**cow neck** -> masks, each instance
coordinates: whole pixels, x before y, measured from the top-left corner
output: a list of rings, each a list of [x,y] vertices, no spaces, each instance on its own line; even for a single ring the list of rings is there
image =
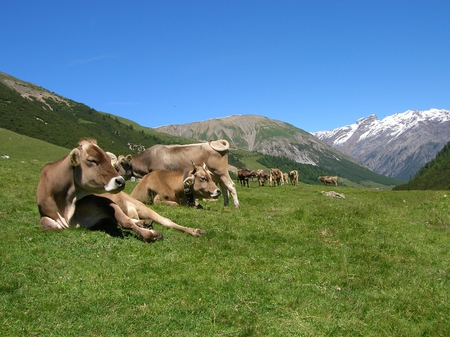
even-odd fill
[[[133,167],[132,164],[132,157],[129,162],[128,163],[128,164],[130,168],[131,176],[130,178],[133,177],[137,178],[134,173]]]
[[[185,182],[189,174],[189,171],[185,171],[184,173],[182,183],[183,181],[183,187],[185,195],[187,199],[188,206],[195,206],[195,199],[193,191],[193,186],[186,183]]]

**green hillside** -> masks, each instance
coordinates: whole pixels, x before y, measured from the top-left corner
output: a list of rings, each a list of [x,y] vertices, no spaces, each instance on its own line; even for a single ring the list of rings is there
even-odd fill
[[[422,167],[412,179],[407,183],[395,187],[394,190],[450,190],[450,141],[444,147],[436,156],[435,158]]]
[[[81,137],[92,137],[101,142],[106,150],[116,153],[136,153],[139,148],[148,147],[160,143],[188,143],[185,139],[171,136],[148,129],[144,133],[143,129],[135,130],[133,124],[122,123],[117,117],[99,112],[83,104],[64,98],[56,100],[51,97],[44,97],[38,100],[33,97],[29,99],[22,97],[19,93],[0,81],[0,113],[1,127],[27,136],[45,141],[49,143],[68,148],[73,148]],[[46,91],[30,83],[20,82],[29,86],[31,90]],[[0,79],[8,76],[4,74],[0,74]]]
[[[34,84],[22,81],[6,74],[0,72],[0,113],[1,127],[17,133],[68,149],[75,147],[79,139],[85,137],[95,138],[103,149],[118,154],[134,154],[156,144],[184,144],[195,142],[194,140],[165,134],[140,125],[132,121],[102,112],[97,111],[85,105],[60,96]],[[350,161],[332,159],[333,156],[323,157],[321,166],[304,165],[285,157],[268,156],[259,153],[235,149],[231,149],[229,157],[229,163],[239,169],[246,167],[252,169],[261,168],[267,170],[273,167],[279,168],[285,172],[295,169],[299,171],[299,181],[310,184],[318,184],[317,176],[322,175],[339,175],[341,183],[349,186],[364,187],[391,187],[397,185],[400,181],[377,174]]]

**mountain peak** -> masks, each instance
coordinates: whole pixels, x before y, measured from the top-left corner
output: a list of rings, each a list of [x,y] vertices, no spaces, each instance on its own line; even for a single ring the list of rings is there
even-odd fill
[[[370,122],[379,120],[378,117],[374,114],[372,114],[367,117],[363,117],[361,118],[356,121],[356,124],[360,124]]]
[[[433,158],[436,154],[450,139],[450,110],[432,108],[428,110],[409,110],[386,117],[380,121],[376,115],[358,119],[356,123],[329,131],[324,131],[313,133],[319,139],[365,164],[376,172],[403,180],[408,180],[410,176],[415,174],[423,165]]]
[[[155,130],[161,132],[192,139],[203,141],[223,138],[228,140],[233,147],[251,151],[255,151],[263,154],[275,156],[285,156],[301,164],[319,165],[324,153],[329,157],[338,158],[341,154],[305,131],[297,128],[290,124],[280,121],[257,115],[235,115],[222,118],[216,118],[201,122],[190,123],[181,125],[170,125],[156,128]],[[345,160],[355,161],[346,155]]]

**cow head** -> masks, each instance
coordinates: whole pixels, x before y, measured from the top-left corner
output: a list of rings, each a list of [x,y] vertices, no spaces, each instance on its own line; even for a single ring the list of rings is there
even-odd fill
[[[131,163],[132,155],[130,154],[126,156],[122,155],[119,155],[117,159],[113,163],[113,165],[116,170],[125,180],[130,180],[133,175],[133,173]]]
[[[204,162],[202,166],[197,166],[192,161],[192,170],[188,172],[188,176],[184,179],[183,184],[185,190],[189,189],[193,193],[196,198],[218,198],[221,192],[213,181],[210,173]]]
[[[116,171],[111,164],[111,159],[97,144],[95,140],[86,138],[84,138],[79,141],[78,148],[73,149],[69,155],[70,163],[73,167],[75,184],[82,189],[90,193],[117,193],[123,190],[125,186],[125,180]]]

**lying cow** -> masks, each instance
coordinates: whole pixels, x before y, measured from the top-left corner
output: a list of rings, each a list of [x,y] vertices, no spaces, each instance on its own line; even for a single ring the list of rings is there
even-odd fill
[[[131,196],[146,204],[158,204],[160,203],[170,205],[185,205],[199,207],[195,200],[203,198],[210,199],[217,199],[221,193],[212,179],[210,174],[207,169],[206,165],[198,166],[192,163],[192,169],[185,171],[175,171],[155,170],[144,176],[132,191]]]
[[[269,185],[271,186],[275,186],[275,185],[279,186],[283,184],[283,175],[282,171],[276,168],[273,168],[269,170]]]
[[[337,185],[338,177],[336,176],[319,176],[318,179],[325,185],[329,184],[327,183],[334,184],[336,187]]]
[[[297,170],[293,170],[289,172],[289,176],[290,184],[293,185],[297,185],[298,179],[298,172]]]
[[[263,170],[262,169],[258,169],[256,172],[256,177],[258,181],[259,185],[260,186],[264,186],[266,181],[270,180],[269,179],[269,174]]]
[[[195,236],[200,236],[202,231],[181,226],[155,212],[140,202],[123,192],[125,181],[112,166],[110,158],[96,143],[93,139],[84,138],[79,141],[79,146],[71,151],[69,155],[53,163],[45,165],[42,170],[36,194],[38,207],[41,218],[40,222],[43,229],[48,230],[82,226],[88,229],[100,224],[119,225],[123,228],[134,230],[145,242],[152,242],[161,238],[161,234],[152,229],[142,228],[147,222],[154,221],[168,227],[180,230]]]
[[[228,155],[229,143],[225,140],[218,140],[205,143],[201,143],[184,145],[155,145],[136,155],[118,156],[116,167],[119,173],[126,179],[133,177],[141,178],[152,171],[156,170],[179,171],[189,170],[192,166],[191,162],[200,163],[205,163],[212,175],[214,182],[218,183],[223,194],[225,207],[229,204],[228,197],[228,192],[230,192],[234,202],[235,207],[239,208],[239,203],[235,185],[228,172]]]
[[[249,187],[249,178],[255,177],[256,176],[256,172],[253,170],[251,171],[247,169],[240,169],[242,170],[238,170],[238,180],[240,181],[241,185],[241,186],[245,186]]]

